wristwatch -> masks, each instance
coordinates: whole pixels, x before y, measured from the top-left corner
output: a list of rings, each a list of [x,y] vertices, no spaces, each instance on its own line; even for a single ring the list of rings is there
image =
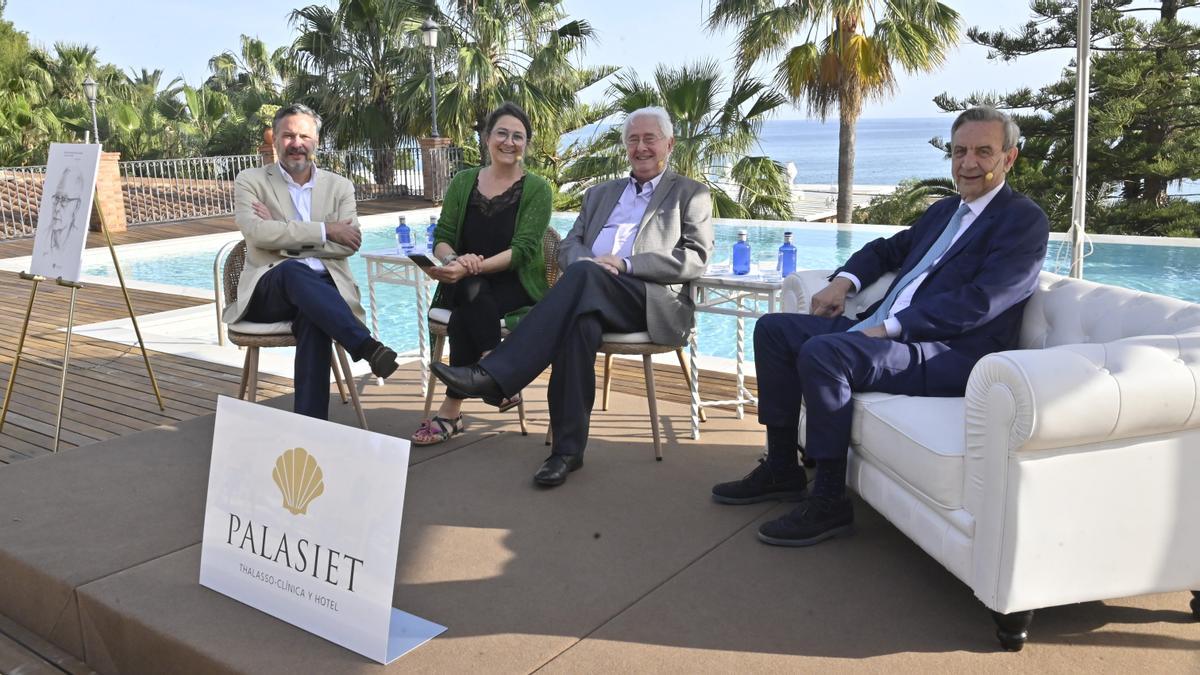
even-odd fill
[[[443,264],[449,264],[457,259],[459,255],[453,253],[442,259]]]

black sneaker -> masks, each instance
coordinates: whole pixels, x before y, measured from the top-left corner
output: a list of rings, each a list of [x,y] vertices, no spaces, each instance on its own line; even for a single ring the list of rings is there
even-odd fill
[[[369,364],[372,372],[376,377],[383,378],[387,378],[397,370],[398,366],[397,359],[397,355],[395,351],[382,344],[378,344],[367,358]]]
[[[712,489],[712,498],[718,503],[740,505],[772,500],[796,499],[804,496],[807,483],[806,472],[800,467],[783,471],[771,469],[761,458],[757,467],[740,480],[717,484]]]
[[[829,538],[853,532],[853,509],[849,498],[843,495],[839,498],[818,497],[810,496],[804,499],[796,509],[781,517],[763,524],[758,528],[758,539],[770,545],[799,547],[812,545]]]

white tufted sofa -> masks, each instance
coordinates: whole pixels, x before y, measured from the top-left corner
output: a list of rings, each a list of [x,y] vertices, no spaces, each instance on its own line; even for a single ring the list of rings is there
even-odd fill
[[[1024,313],[1019,349],[988,355],[974,367],[963,398],[925,398],[873,393],[856,394],[848,483],[861,497],[967,585],[993,613],[1003,647],[1020,650],[1035,608],[1169,591],[1193,590],[1192,613],[1200,615],[1200,494],[1200,304],[1043,273]],[[829,272],[803,271],[784,280],[783,311],[806,312],[812,294],[824,287]],[[892,278],[888,276],[848,301],[847,315],[856,315],[883,295]]]

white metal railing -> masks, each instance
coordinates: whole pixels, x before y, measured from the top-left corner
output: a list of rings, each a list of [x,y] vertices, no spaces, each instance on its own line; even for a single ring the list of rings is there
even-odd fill
[[[462,151],[458,147],[436,148],[431,150],[430,166],[427,173],[420,147],[413,145],[386,149],[375,148],[323,149],[317,151],[317,162],[321,167],[347,177],[355,184],[356,198],[361,201],[390,196],[432,197],[434,201],[441,201],[451,178],[461,165]]]
[[[38,211],[41,200],[46,166],[0,167],[0,239],[33,235],[36,228]]]
[[[126,223],[131,224],[165,222],[231,214],[234,210],[234,179],[241,170],[261,165],[261,156],[257,154],[174,159],[118,161]],[[456,147],[433,149],[427,172],[419,148],[414,145],[385,150],[376,149],[318,150],[318,162],[322,167],[350,178],[354,182],[357,200],[369,200],[394,196],[431,197],[433,201],[441,201],[451,178],[462,164],[462,150]],[[0,240],[34,235],[45,176],[46,166],[0,167]]]
[[[232,213],[234,208],[234,179],[241,170],[260,165],[261,159],[259,154],[194,158],[126,161],[119,163],[126,217],[129,224],[149,223],[181,220]]]

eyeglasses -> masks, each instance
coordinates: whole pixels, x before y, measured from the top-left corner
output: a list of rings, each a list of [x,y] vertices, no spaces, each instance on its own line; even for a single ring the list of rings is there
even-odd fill
[[[526,139],[525,135],[520,132],[512,132],[502,129],[497,129],[491,133],[502,143],[511,141],[514,144],[521,144],[525,143]]]
[[[625,145],[630,148],[636,148],[639,144],[643,144],[649,148],[654,148],[664,137],[650,133],[643,136],[630,136],[625,139]]]
[[[51,198],[56,208],[65,208],[81,201],[81,197],[73,197],[60,193],[54,193]]]

